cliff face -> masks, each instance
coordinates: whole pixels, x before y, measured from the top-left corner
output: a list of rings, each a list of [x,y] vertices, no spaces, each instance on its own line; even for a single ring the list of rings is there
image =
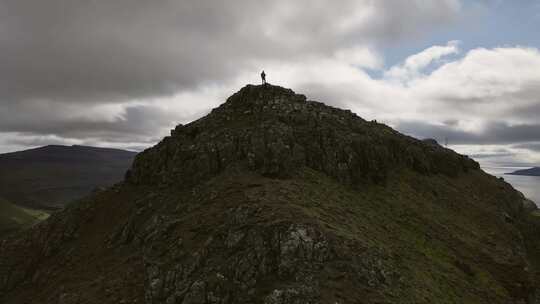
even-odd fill
[[[156,146],[138,155],[124,182],[76,203],[30,230],[3,241],[0,247],[0,289],[4,303],[373,303],[538,303],[539,224],[537,213],[512,186],[481,171],[476,162],[438,145],[404,136],[384,125],[366,121],[349,112],[311,101],[287,89],[269,86],[246,86],[205,117],[185,126],[180,125]]]

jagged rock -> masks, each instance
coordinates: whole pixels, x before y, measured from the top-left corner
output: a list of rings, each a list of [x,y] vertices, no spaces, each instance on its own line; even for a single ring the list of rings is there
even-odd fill
[[[347,184],[357,185],[363,181],[384,182],[390,173],[398,168],[408,167],[426,174],[442,174],[453,176],[471,169],[478,169],[478,164],[464,156],[460,156],[437,145],[428,144],[402,135],[384,125],[367,122],[349,111],[333,108],[317,102],[307,101],[304,95],[299,95],[290,90],[272,86],[263,87],[247,86],[229,98],[226,103],[215,109],[209,115],[175,131],[173,136],[165,138],[160,144],[139,154],[129,175],[128,181],[137,184],[152,184],[161,183],[181,185],[191,185],[220,173],[229,165],[241,161],[246,161],[251,169],[271,177],[287,177],[293,175],[296,169],[306,166],[321,171]]]

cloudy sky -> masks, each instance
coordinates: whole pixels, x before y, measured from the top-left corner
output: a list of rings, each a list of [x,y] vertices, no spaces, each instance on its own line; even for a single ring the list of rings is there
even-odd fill
[[[540,164],[540,11],[540,0],[295,0],[254,1],[250,0],[211,1],[207,0],[114,0],[0,0],[0,153],[49,144],[85,144],[139,150],[154,144],[178,123],[186,123],[203,115],[247,83],[258,83],[260,70],[266,69],[269,82],[291,88],[315,100],[350,109],[367,119],[386,123],[405,133],[421,138],[434,138],[486,164]]]

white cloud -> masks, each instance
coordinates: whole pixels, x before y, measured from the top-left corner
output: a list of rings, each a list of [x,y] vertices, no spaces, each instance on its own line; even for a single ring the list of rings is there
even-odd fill
[[[451,41],[445,46],[433,46],[417,54],[411,56],[406,59],[404,63],[393,67],[385,72],[385,77],[391,80],[407,83],[422,76],[423,76],[423,69],[427,68],[431,64],[441,59],[442,57],[459,53],[459,41]]]
[[[391,0],[301,0],[297,1],[279,0],[264,3],[246,0],[218,2],[212,0],[151,2],[127,0],[107,1],[68,1],[0,0],[0,79],[0,133],[16,132],[41,136],[56,136],[70,142],[72,137],[107,142],[149,142],[152,138],[163,135],[174,122],[184,122],[216,105],[247,82],[258,82],[257,75],[263,67],[269,69],[270,79],[285,79],[291,72],[303,80],[325,72],[322,67],[334,70],[329,83],[346,83],[358,68],[376,69],[382,67],[382,59],[376,51],[378,47],[426,34],[426,29],[436,29],[454,21],[461,10],[458,0],[417,0],[404,2]],[[302,66],[301,62],[310,63],[311,67]],[[276,67],[267,65],[261,63],[276,63]]]
[[[262,4],[245,0],[228,1],[223,3],[207,0],[188,2],[184,1],[146,4],[130,0],[81,3],[53,0],[37,4],[34,0],[0,1],[15,19],[0,12],[0,53],[18,55],[0,57],[0,134],[5,133],[2,148],[46,143],[87,143],[125,147],[151,145],[178,122],[184,123],[204,114],[246,83],[259,83],[260,68],[266,69],[269,82],[292,88],[315,99],[353,110],[367,119],[376,119],[398,127],[406,122],[424,123],[423,132],[428,134],[435,129],[459,137],[487,139],[482,144],[500,145],[488,129],[505,132],[505,146],[508,138],[525,141],[532,137],[540,114],[540,52],[536,49],[517,46],[491,49],[477,48],[462,54],[457,40],[443,45],[435,45],[410,56],[395,66],[385,69],[381,49],[414,39],[455,21],[462,12],[462,1],[450,0],[373,1],[369,0],[303,0],[297,1],[279,0]]]
[[[488,49],[480,48],[471,50],[459,56],[460,51],[455,41],[442,46],[434,46],[409,57],[401,64],[382,72],[386,77],[374,78],[363,69],[382,66],[381,61],[364,49],[358,51],[359,56],[345,55],[350,50],[344,51],[333,57],[308,57],[293,62],[271,61],[258,62],[260,66],[269,67],[268,72],[270,81],[277,79],[277,84],[284,84],[315,99],[343,107],[350,108],[368,120],[376,119],[397,127],[403,126],[402,122],[416,122],[406,129],[409,134],[428,137],[447,136],[454,142],[467,143],[472,150],[476,144],[486,147],[538,140],[540,136],[540,125],[537,118],[540,113],[540,52],[535,48],[513,47]],[[518,161],[531,161],[539,159],[539,154],[531,150],[518,149],[510,147],[507,151],[512,151]],[[248,80],[250,75],[256,75],[256,71],[250,71],[240,79]],[[426,70],[435,60],[439,63]],[[359,60],[365,64],[359,65]]]
[[[447,115],[462,118],[470,119],[495,120],[500,119],[510,123],[536,123],[537,119],[532,119],[519,111],[531,107],[539,106],[540,80],[540,54],[538,49],[518,47],[511,48],[479,49],[471,50],[461,59],[447,63],[434,71],[428,77],[414,79],[410,82],[411,92],[414,97],[434,105],[442,110],[439,116]]]
[[[355,47],[339,49],[339,50],[335,52],[335,58],[350,65],[360,68],[377,69],[381,68],[383,65],[383,59],[377,54],[373,51],[368,48],[360,46],[355,46]]]

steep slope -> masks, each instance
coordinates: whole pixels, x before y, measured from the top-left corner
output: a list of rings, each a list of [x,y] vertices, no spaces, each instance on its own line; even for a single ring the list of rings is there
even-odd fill
[[[394,303],[538,303],[539,223],[536,210],[508,184],[481,171],[476,162],[442,147],[404,136],[384,125],[366,121],[351,113],[311,101],[286,89],[273,86],[247,86],[205,117],[185,126],[180,125],[162,142],[138,155],[124,182],[69,206],[43,223],[2,242],[0,249],[0,287],[3,303]]]
[[[122,150],[80,146],[47,146],[39,148],[4,154],[0,154],[0,196],[18,205],[34,208],[58,208],[70,201],[81,197],[89,193],[97,187],[106,187],[122,180],[125,172],[131,164],[136,153]]]
[[[511,175],[515,175],[534,176],[540,176],[540,167],[534,167],[534,168],[519,170],[515,171],[511,173],[507,173],[507,174]]]

